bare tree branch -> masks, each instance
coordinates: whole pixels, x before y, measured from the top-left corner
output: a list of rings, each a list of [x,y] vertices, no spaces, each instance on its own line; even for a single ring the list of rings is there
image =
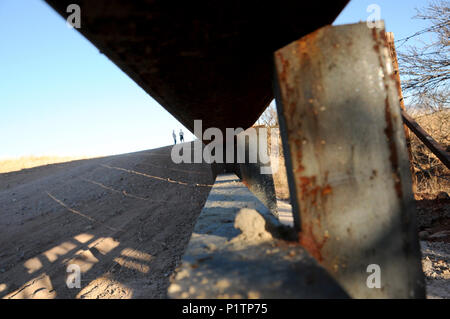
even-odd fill
[[[257,122],[257,124],[266,126],[267,127],[274,127],[278,126],[278,118],[277,113],[276,106],[274,102],[272,102],[261,115]]]
[[[431,26],[408,37],[397,41],[399,48],[408,41],[425,34],[431,34],[431,42],[413,46],[408,46],[399,53],[399,63],[401,74],[405,79],[402,84],[405,97],[413,97],[416,106],[429,108],[434,111],[449,107],[450,101],[449,87],[450,73],[450,2],[447,0],[440,0],[438,1],[431,1],[424,9],[419,10],[415,18],[425,20],[429,22]]]

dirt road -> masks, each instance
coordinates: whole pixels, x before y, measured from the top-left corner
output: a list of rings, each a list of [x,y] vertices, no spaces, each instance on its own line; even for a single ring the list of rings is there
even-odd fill
[[[169,276],[177,264],[187,244],[196,219],[207,197],[213,182],[210,166],[206,164],[174,164],[170,158],[170,146],[153,150],[95,159],[43,166],[17,172],[0,174],[0,297],[5,298],[165,298]],[[67,267],[72,264],[79,265],[81,272],[81,288],[67,288]]]

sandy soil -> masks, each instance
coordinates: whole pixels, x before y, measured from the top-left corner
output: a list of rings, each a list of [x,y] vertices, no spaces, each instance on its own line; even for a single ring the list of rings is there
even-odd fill
[[[205,202],[213,181],[209,164],[173,164],[170,158],[170,147],[153,150],[95,159],[43,166],[16,172],[0,174],[0,297],[5,298],[164,298],[169,284],[169,276],[177,265],[190,237],[196,218]],[[67,288],[67,266],[71,264],[77,264],[81,270],[81,288]]]

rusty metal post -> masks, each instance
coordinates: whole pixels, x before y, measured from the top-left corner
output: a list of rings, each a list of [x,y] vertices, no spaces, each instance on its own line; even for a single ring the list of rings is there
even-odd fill
[[[287,168],[295,226],[299,232],[299,242],[318,260],[353,298],[421,298],[425,296],[423,272],[421,268],[420,253],[407,152],[397,89],[384,29],[369,29],[365,23],[322,28],[275,52],[276,79],[275,91]]]
[[[233,140],[227,142],[234,145],[233,156],[230,155],[232,161],[228,163],[228,159],[226,143],[217,147],[222,147],[223,159],[222,163],[211,162],[212,173],[214,180],[219,174],[228,173],[233,173],[237,175],[248,188],[269,210],[274,216],[278,216],[277,211],[277,204],[273,176],[270,172],[266,174],[262,173],[262,168],[271,166],[270,159],[266,163],[261,157],[261,153],[269,151],[264,149],[260,150],[264,143],[260,143],[261,139],[267,139],[266,135],[261,136],[261,128],[256,127],[252,127],[233,137]],[[250,141],[247,137],[243,139],[245,158],[241,164],[238,160],[237,137],[250,134],[256,143],[251,148]],[[252,157],[256,161],[250,161]]]
[[[411,147],[411,143],[410,130],[414,133],[447,168],[450,168],[450,156],[438,142],[437,142],[407,114],[402,93],[399,69],[398,60],[395,45],[394,34],[391,32],[387,32],[386,35],[394,70],[395,80],[396,78],[397,88],[399,93],[401,112],[404,123],[404,127],[410,162],[410,169],[413,176],[413,188],[415,192],[416,180],[414,175],[415,171],[413,163],[413,159]]]
[[[394,33],[390,32],[386,32],[386,36],[393,68],[393,72],[395,77],[398,93],[400,106],[404,113],[407,109],[405,108],[403,95],[401,87],[401,83],[400,74],[397,55],[395,45]],[[414,168],[412,152],[411,147],[411,141],[410,132],[406,124],[404,124],[404,129],[410,164],[410,170],[412,175],[413,185],[413,191],[415,192],[416,185],[415,172]]]
[[[244,134],[250,130],[253,130],[257,142],[255,147],[250,147],[249,139],[245,138],[245,163],[239,163],[239,173],[235,172],[241,179],[244,185],[246,185],[249,189],[270,211],[274,216],[278,217],[274,180],[272,174],[264,174],[260,171],[262,167],[271,167],[270,159],[269,157],[269,162],[264,163],[261,158],[261,152],[268,152],[268,149],[260,150],[261,145],[266,143],[260,143],[261,138],[267,140],[267,136],[260,134],[262,128],[252,127],[240,134]],[[250,159],[253,155],[257,162],[251,163]]]

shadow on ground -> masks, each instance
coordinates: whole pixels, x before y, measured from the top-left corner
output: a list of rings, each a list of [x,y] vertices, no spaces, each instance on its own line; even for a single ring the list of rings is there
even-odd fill
[[[168,279],[183,253],[192,231],[195,221],[205,202],[213,182],[209,164],[174,164],[170,157],[171,146],[153,150],[66,163],[42,166],[11,173],[0,174],[0,297],[5,298],[165,298],[168,283]],[[68,288],[66,282],[68,276],[67,267],[72,264],[79,265],[81,272],[81,288]]]

